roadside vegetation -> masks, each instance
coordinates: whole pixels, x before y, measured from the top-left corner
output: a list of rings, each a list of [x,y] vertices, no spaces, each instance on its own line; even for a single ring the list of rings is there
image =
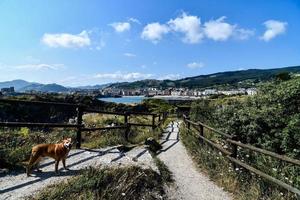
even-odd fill
[[[246,143],[281,154],[289,156],[300,160],[300,78],[295,77],[287,79],[278,79],[268,83],[263,84],[260,88],[258,94],[252,97],[230,98],[210,100],[201,100],[192,104],[191,113],[191,117],[192,121],[200,121],[228,134],[235,135],[239,141]],[[263,179],[256,176],[241,168],[233,168],[231,164],[217,151],[204,144],[200,143],[194,131],[188,131],[182,127],[182,137],[184,143],[200,168],[206,171],[209,176],[221,186],[227,190],[236,194],[237,199],[298,199],[295,195],[267,182]],[[300,189],[300,167],[256,153],[251,153],[250,151],[239,149],[238,154],[239,159],[286,183]],[[211,139],[229,150],[230,146],[218,135],[213,134],[205,129],[205,136]]]
[[[151,169],[144,169],[135,166],[114,168],[104,168],[100,169],[94,168],[90,168],[81,172],[78,176],[71,178],[64,182],[52,186],[40,192],[29,199],[41,199],[45,200],[64,199],[88,199],[111,200],[123,200],[127,199],[138,200],[142,199],[146,200],[163,199],[167,199],[164,190],[164,185],[167,184],[166,180],[161,177],[164,177]]]

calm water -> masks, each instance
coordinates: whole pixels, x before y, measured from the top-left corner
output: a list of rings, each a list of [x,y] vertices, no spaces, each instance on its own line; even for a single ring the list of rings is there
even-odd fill
[[[140,103],[145,99],[148,97],[140,96],[124,96],[120,98],[99,98],[99,100],[110,102],[119,103],[129,104],[136,103]]]

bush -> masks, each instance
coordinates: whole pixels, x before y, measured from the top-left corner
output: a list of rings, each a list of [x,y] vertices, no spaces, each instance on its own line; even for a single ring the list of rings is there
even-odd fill
[[[281,154],[284,154],[300,160],[300,81],[300,77],[289,80],[281,82],[276,81],[267,83],[262,85],[257,95],[243,99],[237,99],[224,101],[217,100],[208,102],[208,100],[204,101],[199,101],[193,104],[191,110],[191,117],[195,120],[199,120],[228,134],[235,135],[241,142],[246,143]],[[270,157],[240,149],[238,157],[243,161],[284,182],[298,188],[300,187],[300,178],[299,180],[300,167],[287,163],[279,161]],[[269,192],[263,188],[267,187],[260,184],[259,180],[259,190],[262,190],[262,196]],[[217,143],[219,138],[216,137]]]
[[[202,100],[192,104],[191,115],[192,119],[197,121],[199,120],[217,128],[229,134],[235,135],[243,142],[252,144],[282,154],[287,154],[295,158],[300,158],[299,146],[300,142],[299,130],[300,128],[299,122],[300,104],[300,78],[295,78],[287,81],[278,83],[274,82],[264,84],[257,95],[238,101],[237,99],[229,100],[225,102]]]

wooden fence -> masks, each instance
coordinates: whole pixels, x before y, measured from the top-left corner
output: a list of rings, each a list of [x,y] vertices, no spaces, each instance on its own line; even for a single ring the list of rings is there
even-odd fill
[[[127,113],[105,111],[101,110],[91,109],[81,104],[75,104],[56,102],[31,101],[22,100],[18,100],[0,99],[0,103],[7,103],[13,105],[17,104],[32,105],[52,106],[69,107],[74,109],[74,112],[76,109],[76,115],[77,119],[76,124],[60,123],[42,123],[20,122],[0,122],[0,127],[31,127],[29,128],[38,127],[51,127],[72,128],[76,128],[77,132],[76,133],[76,148],[80,148],[81,146],[82,137],[81,133],[84,131],[111,130],[114,129],[121,129],[125,130],[125,136],[128,140],[128,136],[131,126],[141,126],[152,127],[153,131],[157,127],[161,125],[163,121],[167,118],[167,113],[159,113],[137,112],[125,112]],[[91,128],[85,127],[84,123],[82,118],[85,113],[96,113],[103,114],[124,116],[124,124],[120,126],[98,127]],[[129,117],[135,115],[141,115],[152,116],[151,123],[147,124],[131,123]]]
[[[241,161],[238,157],[238,147],[243,148],[269,156],[270,156],[279,160],[290,163],[297,166],[300,166],[300,160],[295,159],[269,151],[254,146],[249,144],[245,144],[238,141],[236,136],[227,134],[217,130],[207,125],[200,122],[194,122],[190,120],[187,116],[183,115],[184,122],[188,130],[194,129],[198,133],[197,135],[202,143],[202,140],[214,148],[218,150],[236,166],[240,166],[249,171],[259,176],[264,178],[269,181],[295,194],[300,198],[300,190],[277,179]],[[231,147],[231,152],[221,146],[217,144],[213,141],[209,139],[204,136],[204,130],[205,128],[209,130],[214,133],[219,134]]]

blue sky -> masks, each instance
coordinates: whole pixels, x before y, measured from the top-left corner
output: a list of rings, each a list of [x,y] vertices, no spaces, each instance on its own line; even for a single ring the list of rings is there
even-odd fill
[[[294,0],[253,0],[249,1],[239,0],[192,0],[188,1],[170,0],[121,0],[94,1],[78,0],[67,1],[57,0],[46,1],[30,0],[25,1],[7,0],[0,0],[0,81],[19,79],[44,83],[59,83],[67,86],[90,85],[121,81],[131,81],[149,78],[163,79],[167,78],[172,79],[224,71],[254,68],[271,68],[300,65],[300,1]]]

